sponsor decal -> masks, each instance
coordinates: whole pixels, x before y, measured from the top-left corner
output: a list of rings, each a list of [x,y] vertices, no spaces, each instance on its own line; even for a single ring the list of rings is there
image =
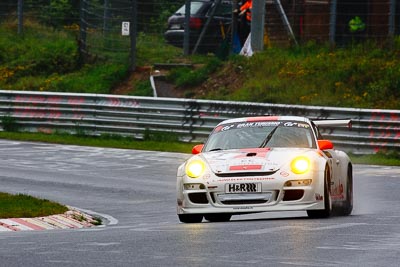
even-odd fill
[[[241,183],[239,184],[226,184],[225,187],[225,191],[228,193],[233,193],[252,192],[261,192],[261,183]]]
[[[183,202],[181,199],[177,199],[177,204],[180,208],[182,206]]]
[[[323,201],[323,196],[317,193],[316,192],[315,197],[316,201]]]
[[[237,122],[230,124],[225,125],[221,125],[215,128],[213,132],[218,132],[227,131],[231,129],[251,128],[266,127],[273,127],[280,126],[289,127],[310,128],[310,125],[306,123],[302,122],[280,121],[249,121],[245,122]]]
[[[290,174],[285,171],[281,171],[280,174],[282,177],[288,177],[289,175]]]
[[[216,132],[220,132],[227,131],[235,127],[235,124],[232,124],[228,125],[222,125],[218,127],[217,128],[215,131]]]
[[[291,122],[285,122],[283,125],[286,127],[295,127],[304,128],[308,128],[311,126],[305,123]]]
[[[262,122],[251,122],[241,123],[237,124],[236,128],[240,129],[241,128],[249,128],[260,127],[277,126],[281,124],[280,122],[274,121],[264,121]]]
[[[232,209],[237,210],[250,210],[254,208],[250,206],[246,206],[244,207],[235,207]]]
[[[342,183],[338,183],[340,184],[337,186],[332,187],[331,192],[333,200],[334,199],[344,199],[344,188]]]

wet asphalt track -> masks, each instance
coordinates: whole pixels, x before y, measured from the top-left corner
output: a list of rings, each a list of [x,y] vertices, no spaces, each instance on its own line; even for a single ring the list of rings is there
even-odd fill
[[[6,232],[0,233],[0,266],[7,266],[398,266],[400,259],[400,168],[356,165],[354,172],[355,209],[352,216],[317,220],[308,219],[304,212],[270,213],[236,216],[228,223],[179,224],[175,211],[175,175],[177,166],[188,156],[184,154],[82,147],[8,141],[0,140],[0,181],[1,191],[28,194],[57,201],[102,215],[109,224],[105,227],[99,227],[94,229]]]

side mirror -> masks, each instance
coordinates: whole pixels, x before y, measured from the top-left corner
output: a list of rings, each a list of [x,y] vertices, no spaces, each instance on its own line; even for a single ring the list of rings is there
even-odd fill
[[[197,154],[201,153],[202,150],[204,146],[204,144],[198,144],[200,145],[195,145],[192,149],[192,154],[196,155]]]
[[[318,146],[320,150],[334,149],[333,148],[333,143],[331,141],[327,140],[318,140]]]

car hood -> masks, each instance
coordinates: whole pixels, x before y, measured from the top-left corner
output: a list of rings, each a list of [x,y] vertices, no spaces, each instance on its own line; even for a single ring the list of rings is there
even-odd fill
[[[208,164],[212,171],[217,174],[244,173],[273,173],[279,170],[284,165],[290,163],[292,159],[301,154],[303,155],[311,149],[295,148],[255,148],[253,149],[245,149],[229,150],[206,152],[201,154],[204,159]]]

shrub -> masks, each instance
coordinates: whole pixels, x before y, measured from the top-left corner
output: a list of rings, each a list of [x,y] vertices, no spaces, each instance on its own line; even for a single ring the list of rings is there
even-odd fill
[[[19,128],[15,118],[11,116],[3,116],[1,120],[1,123],[4,131],[11,132],[17,132]]]
[[[149,80],[144,80],[146,81],[140,81],[136,84],[134,92],[134,95],[139,96],[154,96],[153,89]]]

